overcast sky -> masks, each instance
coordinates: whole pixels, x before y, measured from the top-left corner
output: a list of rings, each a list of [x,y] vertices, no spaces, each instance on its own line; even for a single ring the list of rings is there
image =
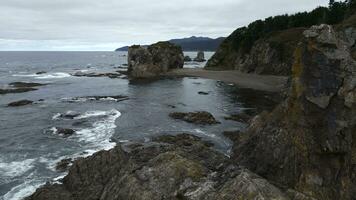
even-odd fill
[[[203,36],[214,37],[227,36],[238,27],[246,25],[255,20],[278,14],[293,13],[306,10],[310,10],[320,5],[327,5],[328,0],[0,0],[0,50],[112,50],[123,45],[138,44],[147,44],[158,41],[193,36]]]

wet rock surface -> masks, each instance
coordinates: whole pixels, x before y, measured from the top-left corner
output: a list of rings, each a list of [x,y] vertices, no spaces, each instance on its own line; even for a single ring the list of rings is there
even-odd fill
[[[201,112],[192,112],[188,113],[176,112],[169,114],[170,117],[174,119],[177,119],[185,121],[189,123],[200,124],[204,125],[209,124],[209,125],[214,124],[220,123],[215,119],[213,115],[209,113],[204,111],[199,111]]]
[[[226,156],[212,149],[211,145],[192,135],[183,134],[176,136],[162,136],[155,139],[153,143],[132,145],[122,147],[118,146],[109,151],[101,151],[88,158],[76,160],[70,168],[69,174],[62,180],[63,184],[47,184],[40,188],[26,200],[57,200],[61,199],[72,200],[82,200],[100,199],[104,200],[125,199],[145,200],[154,199],[203,199],[207,200],[240,199],[289,199],[278,188],[269,183],[264,179],[249,171],[232,164]]]
[[[55,129],[56,129],[55,133],[60,135],[69,136],[73,135],[75,132],[75,130],[67,128],[56,127]]]
[[[30,82],[12,82],[14,83],[10,83],[7,87],[3,88],[0,88],[0,95],[3,94],[19,93],[23,93],[33,91],[38,90],[37,87],[47,85],[47,84],[36,83]]]
[[[29,100],[22,100],[18,101],[12,102],[8,104],[8,107],[19,107],[28,105],[33,103],[33,101]]]
[[[264,113],[252,119],[251,123],[247,131],[237,141],[233,150],[233,159],[237,162],[280,186],[291,188],[289,195],[294,199],[316,199],[321,200],[344,199],[348,200],[354,199],[356,192],[355,168],[356,164],[356,148],[354,140],[356,136],[356,105],[355,92],[356,62],[351,55],[351,49],[355,42],[355,37],[356,29],[351,27],[344,29],[336,29],[329,25],[314,26],[304,32],[304,38],[296,50],[293,68],[292,85],[287,99],[270,113]]]
[[[184,64],[184,58],[183,53],[181,47],[180,47],[168,42],[161,42],[154,44],[147,47],[148,48],[136,45],[130,47],[128,53],[128,73],[131,78],[151,78],[159,76],[161,74],[166,72],[171,69],[182,68]]]
[[[123,74],[119,73],[111,73],[113,72],[101,73],[92,72],[86,73],[87,72],[82,72],[78,71],[80,72],[76,72],[72,74],[72,76],[81,77],[107,77],[113,79],[119,78],[123,78]]]

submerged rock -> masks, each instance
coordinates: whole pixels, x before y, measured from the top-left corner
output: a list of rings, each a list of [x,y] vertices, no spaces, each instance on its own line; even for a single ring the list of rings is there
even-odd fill
[[[18,88],[28,88],[30,87],[31,88],[33,87],[44,86],[48,84],[37,83],[31,82],[13,82],[8,85]]]
[[[128,53],[128,73],[131,78],[151,78],[159,76],[161,74],[166,72],[171,69],[182,68],[184,64],[184,58],[183,53],[181,47],[180,47],[168,42],[158,42],[158,43],[151,45],[146,48],[141,46],[135,45],[130,47]]]
[[[68,136],[73,135],[75,132],[75,130],[67,128],[64,128],[56,127],[56,133],[61,135]]]
[[[199,91],[198,94],[203,95],[209,95],[211,93],[209,92]]]
[[[166,199],[178,200],[183,199],[191,200],[202,199],[208,200],[239,199],[251,200],[260,199],[288,199],[279,189],[253,173],[230,163],[228,157],[214,150],[199,138],[185,134],[175,136],[163,136],[156,138],[151,144],[137,145],[131,145],[126,152],[119,145],[112,150],[99,152],[90,157],[76,160],[70,168],[68,175],[62,180],[63,184],[46,184],[39,189],[26,200],[64,200],[89,200],[100,199],[104,200],[127,199],[139,200]]]
[[[219,123],[213,116],[213,115],[207,112],[203,111],[204,112],[194,112],[186,113],[176,112],[172,113],[169,115],[171,118],[178,119],[191,123],[200,124],[215,124]]]
[[[18,107],[28,105],[33,103],[33,101],[27,100],[19,100],[21,101],[12,102],[7,105],[10,107]]]
[[[93,72],[87,73],[79,71],[74,73],[73,72],[72,76],[81,77],[107,77],[112,79],[121,78],[122,78],[122,74],[120,73],[113,73],[109,72],[105,73],[99,73]]]
[[[36,87],[47,85],[47,84],[38,83],[30,82],[12,82],[14,83],[10,83],[6,88],[0,88],[0,94],[20,93],[23,93],[38,90]]]
[[[197,54],[197,57],[195,58],[194,59],[195,62],[205,62],[206,60],[205,59],[204,52],[203,51],[199,51]]]

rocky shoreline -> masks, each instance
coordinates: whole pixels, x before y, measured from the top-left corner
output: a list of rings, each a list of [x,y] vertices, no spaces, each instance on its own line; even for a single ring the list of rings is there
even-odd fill
[[[356,31],[355,24],[342,24],[338,26],[323,25],[311,27],[303,32],[303,37],[295,51],[289,90],[285,90],[286,98],[271,112],[254,113],[249,115],[232,116],[227,119],[247,121],[251,124],[242,132],[224,132],[234,143],[231,157],[215,150],[212,144],[192,135],[182,134],[174,136],[166,135],[155,138],[150,142],[118,145],[112,150],[99,152],[90,157],[76,160],[70,168],[68,176],[64,177],[61,184],[47,184],[36,191],[28,200],[63,199],[82,200],[99,199],[103,200],[128,199],[146,200],[151,199],[201,199],[208,200],[237,199],[320,200],[331,200],[338,199],[353,200],[356,194],[356,146],[354,141],[356,137],[356,63],[354,55],[356,40]],[[169,71],[156,68],[160,63],[144,56],[137,57],[135,53],[131,53],[129,57],[131,69],[129,73],[138,78],[154,76]],[[191,123],[208,124],[218,123],[209,113],[196,112],[194,113],[173,113],[170,117]],[[133,47],[140,55],[153,54],[149,50]],[[184,60],[179,52],[179,60]],[[154,68],[153,72],[144,70]]]

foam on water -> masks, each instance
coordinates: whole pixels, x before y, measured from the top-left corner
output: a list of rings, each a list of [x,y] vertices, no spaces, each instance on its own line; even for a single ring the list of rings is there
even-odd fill
[[[19,176],[23,174],[34,167],[33,164],[35,160],[36,159],[28,159],[21,161],[5,162],[1,160],[0,161],[0,174],[4,177],[15,177]]]
[[[84,119],[94,117],[100,116],[113,115],[117,115],[116,111],[117,112],[120,113],[120,115],[114,119],[117,120],[115,119],[121,116],[121,114],[121,113],[116,110],[113,110],[108,112],[106,111],[91,111],[85,112],[85,113],[74,118],[75,119]]]
[[[117,118],[121,116],[120,112],[114,109],[109,111],[88,111],[74,119],[82,119],[94,117],[101,117],[98,121],[94,122],[91,128],[87,128],[77,131],[76,134],[70,137],[71,140],[75,140],[81,143],[82,148],[72,155],[62,156],[55,159],[49,159],[50,155],[40,157],[37,161],[46,164],[48,169],[55,171],[56,164],[61,160],[69,158],[75,159],[79,157],[87,157],[101,150],[110,150],[117,144],[109,140],[113,136],[116,127],[115,122]],[[35,175],[33,173],[28,176],[26,181],[10,190],[9,192],[4,195],[3,200],[19,200],[34,193],[36,189],[45,184],[45,179],[34,179]],[[28,159],[23,161],[7,163],[0,162],[0,173],[10,177],[21,175],[33,168],[33,163],[37,160],[33,159]],[[66,172],[52,179],[52,182],[56,183],[60,183],[60,180],[68,173]],[[55,119],[59,119],[58,114],[53,117]]]
[[[3,199],[6,200],[20,200],[30,195],[36,191],[36,189],[40,187],[45,184],[45,182],[40,180],[29,179],[29,180],[13,188],[7,193],[4,195]]]
[[[72,76],[68,73],[60,72],[56,72],[54,73],[50,73],[46,74],[48,73],[42,74],[15,74],[12,76],[19,77],[34,77],[36,79],[57,79],[70,77]]]
[[[77,131],[75,137],[77,137],[79,141],[86,143],[88,148],[86,152],[91,155],[97,151],[102,150],[108,150],[112,148],[116,145],[115,143],[110,141],[110,139],[114,133],[116,127],[115,122],[117,118],[121,116],[120,112],[114,109],[110,111],[96,111],[88,112],[76,118],[80,119],[99,116],[106,116],[105,118],[95,122],[92,128],[88,128]]]

